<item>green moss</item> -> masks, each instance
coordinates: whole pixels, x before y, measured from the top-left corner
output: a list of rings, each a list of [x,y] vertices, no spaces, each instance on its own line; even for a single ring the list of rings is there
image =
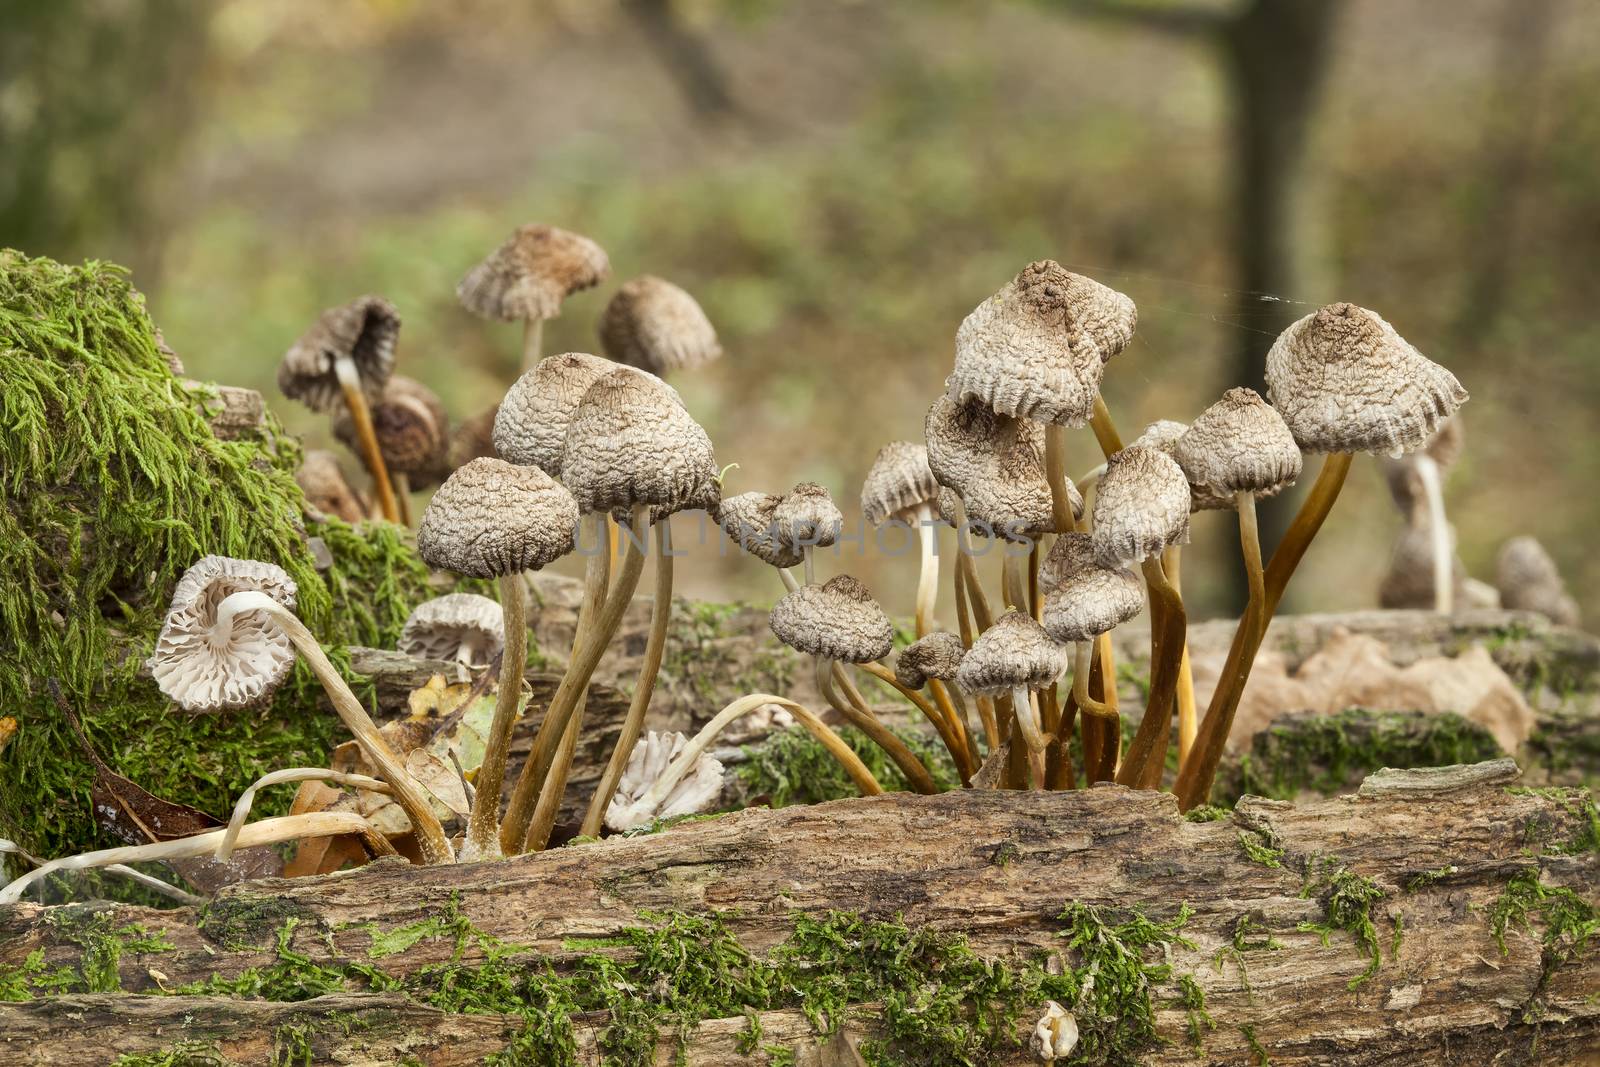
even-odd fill
[[[668,683],[687,688],[696,699],[706,704],[707,718],[717,709],[710,705],[731,695],[753,692],[785,693],[790,689],[796,658],[762,630],[753,631],[761,646],[752,654],[746,645],[729,642],[729,621],[749,608],[745,604],[704,602],[675,599],[669,619],[669,633],[661,671]]]
[[[230,951],[240,951],[264,948],[288,919],[315,921],[316,912],[287,897],[266,897],[247,894],[231,894],[210,901],[203,907],[197,927],[204,936]]]
[[[1285,851],[1276,847],[1270,832],[1263,832],[1255,830],[1241,830],[1238,835],[1239,842],[1245,853],[1252,861],[1274,869],[1281,869]]]
[[[1203,1039],[1205,1032],[1216,1028],[1216,1024],[1206,1009],[1205,994],[1192,975],[1180,974],[1175,979],[1179,993],[1174,1005],[1186,1011],[1189,1040],[1197,1054],[1204,1054]]]
[[[1151,994],[1152,986],[1172,980],[1173,972],[1168,958],[1174,945],[1193,950],[1194,944],[1180,934],[1191,913],[1185,904],[1171,921],[1157,922],[1135,913],[1120,922],[1104,909],[1075,902],[1062,914],[1068,945],[1078,954],[1080,962],[1066,971],[1076,988],[1071,998],[1054,997],[1075,1012],[1081,1034],[1078,1054],[1091,1063],[1141,1063],[1143,1053],[1162,1043],[1155,1029]],[[1155,963],[1146,957],[1153,953],[1159,958]]]
[[[1366,969],[1348,984],[1353,991],[1375,975],[1381,963],[1381,948],[1377,931],[1371,915],[1372,906],[1386,898],[1387,893],[1371,879],[1340,866],[1327,880],[1323,897],[1325,916],[1321,922],[1300,924],[1300,929],[1318,933],[1324,945],[1329,943],[1330,936],[1335,930],[1350,933],[1359,951],[1369,961]]]
[[[745,795],[752,798],[766,796],[771,807],[816,803],[859,795],[858,789],[832,755],[803,728],[797,726],[771,735],[759,744],[745,748],[747,759],[736,768]],[[930,771],[939,790],[955,789],[960,783],[948,753],[936,739],[914,730],[894,729]],[[837,731],[843,739],[861,758],[887,792],[909,789],[900,771],[876,744],[855,728],[846,726]]]
[[[1184,813],[1183,817],[1185,821],[1193,823],[1204,823],[1228,820],[1233,814],[1230,808],[1207,804],[1209,805],[1200,805]]]
[[[1489,910],[1491,932],[1502,954],[1510,955],[1504,936],[1513,926],[1520,926],[1542,942],[1549,969],[1566,962],[1586,948],[1590,938],[1600,931],[1600,921],[1595,908],[1570,888],[1548,886],[1543,883],[1538,868],[1529,868],[1517,874]],[[1541,937],[1534,925],[1535,917],[1546,927]]]
[[[1241,1024],[1240,1030],[1253,1057],[1256,1067],[1270,1067],[1270,1058],[1265,1049],[1258,1040],[1254,1027],[1250,1024]]]
[[[1230,942],[1220,947],[1213,957],[1213,967],[1219,974],[1223,972],[1226,962],[1231,959],[1238,970],[1241,986],[1248,998],[1253,999],[1245,953],[1252,951],[1278,951],[1283,947],[1264,924],[1261,912],[1248,912],[1238,916],[1233,923]]]
[[[76,905],[50,910],[43,918],[53,944],[75,946],[80,954],[76,962],[47,970],[43,948],[31,952],[21,964],[0,968],[0,1001],[27,1001],[37,996],[70,993],[114,993],[122,990],[119,966],[124,953],[151,953],[172,951],[174,947],[164,933],[151,934],[137,922],[115,926],[112,913],[103,907]]]
[[[1435,869],[1422,872],[1414,876],[1405,883],[1405,892],[1414,893],[1424,890],[1440,880],[1451,876],[1459,872],[1459,868],[1454,865],[1446,865]]]
[[[122,1055],[112,1062],[111,1067],[228,1067],[234,1062],[225,1058],[215,1042],[183,1041],[156,1052]]]

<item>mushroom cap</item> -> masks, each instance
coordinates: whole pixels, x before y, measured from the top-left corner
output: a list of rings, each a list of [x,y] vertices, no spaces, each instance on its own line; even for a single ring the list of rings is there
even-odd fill
[[[1092,416],[1105,362],[1124,347],[1133,334],[1137,316],[1133,302],[1124,295],[1048,260],[1031,263],[1003,288],[978,306],[962,323],[957,334],[955,368],[947,386],[953,399],[977,398],[1000,414],[1070,426],[1084,425]]]
[[[1315,453],[1362,452],[1396,456],[1419,447],[1469,396],[1451,372],[1423,356],[1376,313],[1346,302],[1327,305],[1289,326],[1275,341],[1267,356],[1268,397],[1282,416],[1302,450]]]
[[[746,551],[774,567],[785,568],[796,566],[803,561],[803,553],[797,547],[778,536],[774,515],[783,498],[772,494],[753,491],[722,499],[717,518],[727,536]]]
[[[1190,497],[1188,482],[1176,461],[1161,450],[1145,447],[1128,447],[1111,456],[1095,496],[1092,537],[1097,557],[1104,566],[1118,566],[1125,562],[1138,562],[1158,554],[1171,545],[1187,542],[1189,534]]]
[[[687,739],[682,732],[659,732],[650,730],[636,742],[606,812],[605,825],[615,831],[625,831],[649,824],[654,820],[709,811],[715,806],[721,794],[725,770],[722,763],[706,752],[697,757],[691,769],[668,793],[658,806],[647,809],[640,806],[642,799],[686,745]]]
[[[836,542],[842,528],[843,516],[826,488],[815,482],[801,482],[781,498],[773,513],[773,518],[780,538],[799,549],[831,546]]]
[[[537,467],[518,466],[490,457],[479,457],[456,469],[435,493],[423,515],[417,533],[417,550],[431,566],[478,578],[492,578],[539,569],[573,550],[579,516],[572,494]]]
[[[769,616],[770,629],[785,644],[794,649],[830,660],[857,663],[875,661],[887,655],[893,644],[893,625],[863,584],[851,576],[840,574],[821,586],[807,585],[790,592],[775,604]]]
[[[874,526],[879,526],[892,518],[911,523],[915,523],[919,511],[932,508],[937,502],[940,486],[929,465],[927,448],[923,445],[906,441],[891,441],[880,449],[864,479],[861,497],[861,507],[866,520]]]
[[[447,465],[449,438],[448,417],[438,397],[431,389],[409,377],[396,375],[390,378],[379,398],[371,404],[371,419],[381,454],[390,472],[426,475],[441,472]],[[338,440],[353,451],[360,451],[353,420],[348,411],[340,411],[334,419],[333,432]]]
[[[957,525],[960,518],[964,513],[964,504],[959,493],[947,486],[940,485],[937,501],[937,511],[939,519],[945,524],[953,527]]]
[[[1498,552],[1496,581],[1504,608],[1533,611],[1543,614],[1558,624],[1574,626],[1580,622],[1580,611],[1576,602],[1569,594],[1555,561],[1535,537],[1521,536],[1508,540]]]
[[[398,650],[411,656],[427,659],[454,659],[468,640],[476,645],[478,653],[472,661],[477,664],[489,663],[500,653],[504,644],[504,620],[502,606],[494,599],[476,594],[453,593],[428,600],[417,606],[406,620],[398,642]]]
[[[928,412],[924,425],[930,469],[940,483],[956,491],[963,501],[969,522],[991,528],[997,536],[1019,541],[1054,528],[1050,491],[1045,475],[1043,452],[1043,427],[1032,421],[1000,415],[975,399],[957,403],[945,395],[938,398]],[[1072,487],[1074,512],[1080,513],[1084,502]]]
[[[1066,665],[1066,651],[1026,612],[1014,608],[1007,611],[976,639],[961,661],[957,674],[958,684],[968,692],[976,694],[1004,694],[1017,687],[1037,689],[1050,685],[1062,674]]]
[[[950,680],[955,678],[966,651],[959,635],[944,631],[934,631],[915,641],[899,654],[895,667],[896,680],[911,689],[922,689],[928,679]]]
[[[597,243],[583,236],[555,227],[530,223],[515,230],[504,243],[463,277],[456,290],[459,302],[471,312],[485,318],[507,321],[554,318],[559,315],[563,299],[575,292],[595,286],[608,276],[610,268],[607,255]]]
[[[334,365],[341,356],[351,358],[368,401],[378,400],[394,368],[396,344],[401,322],[396,306],[380,296],[367,295],[323,312],[313,326],[293,344],[284,356],[277,371],[278,388],[287,398],[299,400],[315,412],[332,411],[343,404],[343,393]]]
[[[714,328],[698,303],[686,290],[655,276],[645,275],[626,282],[606,305],[597,327],[604,353],[614,361],[656,373],[691,369],[718,359],[722,353]]]
[[[1151,447],[1175,457],[1176,442],[1189,429],[1186,424],[1172,420],[1158,420],[1147,426],[1143,432],[1129,447]],[[1237,503],[1235,496],[1216,493],[1208,487],[1190,481],[1191,513],[1206,510],[1235,510]],[[1260,494],[1264,497],[1273,496],[1273,492]]]
[[[311,449],[303,454],[301,465],[295,475],[310,507],[350,523],[363,521],[368,515],[367,504],[359,492],[351,486],[343,471],[338,457],[329,450]]]
[[[1098,561],[1090,533],[1068,533],[1058,537],[1041,566],[1039,578],[1041,588],[1048,591],[1044,604],[1042,624],[1053,639],[1063,642],[1085,641],[1112,630],[1121,623],[1138,615],[1144,605],[1144,591],[1138,575],[1124,567],[1107,568]]]
[[[1221,399],[1202,412],[1177,441],[1171,453],[1189,482],[1207,487],[1218,495],[1245,492],[1264,496],[1276,493],[1297,480],[1302,470],[1302,455],[1282,417],[1251,388],[1233,388],[1224,393]]]
[[[256,705],[270,698],[292,669],[296,650],[283,630],[263,611],[238,612],[227,634],[214,632],[218,605],[231,593],[258,590],[292,610],[297,596],[296,583],[278,565],[209,554],[192,565],[180,578],[156,645],[147,663],[161,692],[188,711],[207,711]]]
[[[709,506],[708,483],[714,483],[718,474],[709,437],[681,404],[675,391],[655,376],[633,368],[615,366],[585,392],[568,425],[560,475],[584,513],[630,509],[637,504],[651,505],[653,518],[688,508]]]
[[[594,383],[617,368],[614,363],[588,353],[566,353],[546,357],[520,376],[500,402],[493,424],[494,450],[507,462],[537,467],[554,477],[559,476],[566,431],[583,396]]]

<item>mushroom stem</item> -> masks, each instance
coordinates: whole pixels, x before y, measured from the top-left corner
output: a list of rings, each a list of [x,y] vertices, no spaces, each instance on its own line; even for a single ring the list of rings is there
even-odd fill
[[[550,771],[541,786],[528,831],[524,839],[524,851],[540,851],[548,846],[559,814],[571,766],[586,714],[589,691],[586,687],[579,695],[578,702],[563,734]]]
[[[886,753],[897,766],[913,790],[925,794],[934,794],[937,790],[927,769],[903,741],[883,724],[872,711],[838,662],[818,657],[818,680],[824,696],[838,713],[864,733]]]
[[[16,904],[30,885],[59,871],[89,869],[139,862],[154,862],[211,856],[226,833],[227,829],[218,829],[191,836],[136,846],[123,846],[52,860],[17,878],[0,890],[0,904]],[[311,838],[359,834],[370,852],[377,856],[396,855],[393,846],[362,817],[352,812],[316,812],[268,819],[246,825],[236,837],[236,848],[249,848]]]
[[[915,613],[915,636],[920,639],[936,628],[934,613],[937,598],[939,570],[937,532],[932,522],[931,515],[924,504],[916,513],[921,554]]]
[[[396,500],[376,436],[367,402],[354,361],[346,355],[336,358],[334,366],[347,408],[350,413],[365,464],[373,480],[374,492],[383,516],[388,521],[398,523],[400,519]]]
[[[1190,761],[1181,769],[1175,789],[1181,810],[1189,810],[1207,800],[1253,662],[1284,589],[1338,497],[1353,458],[1349,452],[1328,454],[1316,481],[1264,571],[1260,609],[1252,600],[1240,621],[1205,718],[1201,722]]]
[[[805,585],[815,585],[814,550],[814,545],[806,544],[803,548]]]
[[[868,674],[896,691],[914,705],[934,727],[952,759],[965,784],[970,775],[964,756],[964,751],[956,731],[949,718],[918,692],[900,683],[894,672],[877,661],[858,664]]]
[[[1177,687],[1179,762],[1180,767],[1187,758],[1192,747],[1198,723],[1197,719],[1191,661],[1186,639],[1180,660]],[[1182,591],[1181,572],[1182,547],[1174,544],[1163,553],[1163,567],[1174,588]]]
[[[499,816],[505,769],[511,738],[520,712],[523,678],[526,662],[526,586],[522,574],[518,572],[500,576],[498,583],[504,621],[503,648],[495,707],[482,762],[476,778],[475,793],[460,859],[465,862],[500,858],[503,854],[499,840]]]
[[[524,328],[522,362],[522,369],[525,373],[539,363],[542,357],[543,318],[532,317],[524,320]]]
[[[1423,486],[1428,511],[1432,549],[1433,580],[1436,612],[1447,615],[1453,613],[1454,549],[1451,545],[1443,497],[1441,476],[1437,462],[1427,454],[1417,454],[1413,461]]]
[[[1027,749],[1027,758],[1033,789],[1043,789],[1045,784],[1045,771],[1044,754],[1048,743],[1042,732],[1038,716],[1029,690],[1024,686],[1015,686],[1012,690],[1012,701],[1015,718]]]
[[[1186,639],[1186,614],[1181,595],[1165,574],[1159,559],[1152,556],[1141,564],[1151,599],[1151,683],[1144,716],[1123,760],[1116,779],[1120,784],[1152,790],[1158,786],[1165,765],[1176,698],[1178,672]]]
[[[669,519],[665,518],[655,525],[656,553],[654,598],[647,642],[630,706],[615,748],[593,796],[580,831],[584,836],[598,836],[602,828],[604,816],[644,727],[644,722],[664,653],[672,600],[673,564]]]
[[[1265,601],[1265,584],[1254,495],[1249,493],[1238,493],[1236,503],[1242,556],[1246,571],[1249,594],[1247,609],[1253,607],[1258,616]],[[1265,624],[1257,622],[1263,630]]]
[[[454,862],[454,852],[419,783],[407,771],[340,674],[335,669],[314,636],[294,613],[263,591],[247,590],[230,594],[217,605],[214,626],[227,633],[236,614],[248,611],[265,611],[283,630],[324,688],[340,718],[366,758],[393,790],[395,800],[412,824],[424,862],[429,865]]]
[[[1029,613],[1035,622],[1041,622],[1043,603],[1039,581],[1041,540],[1037,538],[1032,540],[1028,558],[1026,578],[1027,605]]]
[[[1108,459],[1124,447],[1102,395],[1097,393],[1094,403],[1094,409],[1091,419],[1091,427],[1104,456]]]
[[[1109,720],[1117,717],[1117,713],[1088,694],[1088,682],[1091,670],[1091,642],[1080,641],[1075,643],[1075,660],[1073,673],[1072,692],[1077,706],[1086,718],[1092,716],[1098,718]]]
[[[962,747],[969,773],[976,773],[979,763],[971,726],[970,713],[958,687],[946,686],[941,679],[929,679],[929,687],[942,710],[949,716]]]
[[[1066,426],[1051,423],[1045,426],[1045,453],[1046,475],[1052,497],[1052,516],[1056,534],[1070,532],[1075,528],[1075,522],[1067,485],[1066,460]]]
[[[642,573],[644,557],[639,538],[630,535],[617,578],[591,626],[582,628],[574,642],[573,655],[547,711],[532,749],[519,774],[501,831],[502,847],[508,854],[524,850],[539,789],[552,770],[554,758],[579,699],[623,617]],[[642,504],[633,507],[631,527],[641,529],[648,524],[649,507]]]
[[[1002,577],[1003,603],[1007,609],[1014,608],[1024,612],[1029,612],[1026,584],[1023,571],[1025,555],[1013,553],[1008,543],[1002,550]]]
[[[480,642],[478,636],[474,632],[464,635],[454,657],[454,661],[470,668],[473,664],[474,659],[480,650]]]
[[[793,592],[802,587],[799,582],[788,568],[781,568],[776,568],[782,582],[787,592]]]
[[[364,775],[339,772],[324,768],[289,768],[272,772],[259,778],[246,789],[237,801],[228,825],[213,857],[217,862],[226,862],[230,859],[258,791],[263,788],[282,783],[324,780],[386,794],[392,792],[388,783]]]
[[[410,495],[409,477],[405,472],[397,471],[392,473],[393,490],[395,495],[400,523],[408,528],[413,525],[413,516]]]
[[[1115,674],[1114,654],[1107,633],[1096,637],[1092,656],[1088,648],[1083,648],[1083,662],[1074,673],[1074,698],[1077,703],[1080,697],[1089,701],[1078,705],[1086,713],[1079,719],[1083,742],[1086,783],[1110,780],[1116,769],[1120,752],[1121,738],[1120,718],[1114,682]],[[1098,667],[1101,696],[1098,702],[1090,699],[1089,694]]]

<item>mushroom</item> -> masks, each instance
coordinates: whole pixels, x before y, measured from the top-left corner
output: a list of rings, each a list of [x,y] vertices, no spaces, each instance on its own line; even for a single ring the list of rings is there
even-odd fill
[[[722,350],[713,327],[700,306],[687,291],[658,277],[645,275],[626,282],[605,306],[597,329],[604,352],[612,360],[657,374],[696,368],[720,358]]]
[[[366,500],[349,484],[337,457],[332,451],[313,449],[305,452],[295,477],[306,497],[307,504],[318,511],[350,523],[361,522],[369,516]]]
[[[333,412],[342,398],[352,420],[363,459],[373,479],[374,489],[384,519],[398,523],[399,513],[371,418],[369,402],[380,396],[393,370],[400,319],[394,305],[379,296],[365,296],[324,312],[317,321],[286,353],[276,374],[280,391],[291,399],[297,399],[316,412]]]
[[[769,626],[776,637],[789,647],[816,657],[818,687],[837,712],[867,735],[891,757],[916,792],[935,793],[932,776],[901,739],[887,729],[872,712],[838,663],[865,663],[882,659],[893,648],[893,625],[863,584],[849,575],[840,574],[821,585],[802,585],[779,600],[769,614]]]
[[[542,470],[484,456],[457,469],[435,493],[422,518],[417,535],[418,552],[432,566],[473,577],[497,579],[502,610],[504,643],[495,709],[477,779],[462,857],[467,861],[501,856],[499,808],[507,753],[519,710],[526,659],[526,587],[523,572],[540,569],[574,549],[579,510],[571,494]]]
[[[1581,622],[1578,604],[1569,594],[1555,562],[1538,540],[1530,536],[1520,536],[1508,540],[1498,552],[1496,580],[1503,606],[1509,609],[1538,612],[1559,625],[1576,626]]]
[[[800,548],[778,536],[775,513],[783,498],[772,494],[753,491],[722,499],[717,515],[719,524],[728,537],[746,551],[784,573],[786,589],[795,587],[794,579],[785,572],[804,561],[804,553]]]
[[[813,554],[815,548],[832,546],[842,530],[843,517],[827,489],[815,482],[804,482],[798,484],[781,498],[772,511],[772,523],[779,539],[796,548],[802,553],[807,585],[815,582]]]
[[[412,825],[425,863],[451,863],[454,853],[422,790],[381,736],[368,714],[310,632],[292,611],[296,585],[281,568],[262,562],[207,555],[190,567],[180,581],[148,665],[161,691],[187,710],[211,710],[265,701],[283,681],[292,665],[291,644],[312,670],[370,764],[378,770]]]
[[[1207,800],[1251,665],[1283,591],[1338,496],[1356,450],[1396,456],[1422,446],[1467,398],[1467,392],[1449,371],[1424,357],[1377,314],[1349,303],[1330,304],[1290,325],[1277,339],[1267,356],[1268,399],[1283,417],[1301,451],[1329,453],[1318,478],[1263,572],[1264,598],[1260,612],[1247,610],[1239,625],[1189,761],[1180,772],[1177,788],[1181,808],[1187,810]]]
[[[469,311],[484,318],[508,322],[521,320],[524,324],[523,368],[531,369],[541,358],[543,322],[559,316],[564,300],[574,293],[600,284],[611,272],[607,255],[596,242],[574,233],[540,223],[520,226],[495,251],[469,271],[457,286],[457,299]]]
[[[644,826],[655,820],[710,811],[721,796],[725,770],[722,763],[704,751],[695,752],[690,763],[679,774],[668,776],[669,767],[684,750],[689,739],[681,732],[657,732],[652,730],[644,734],[632,749],[617,789],[605,812],[605,825],[615,831],[625,831]]]
[[[1452,613],[1454,606],[1454,591],[1458,582],[1454,573],[1456,565],[1451,530],[1447,520],[1442,488],[1443,474],[1459,457],[1464,445],[1461,418],[1457,415],[1445,420],[1423,448],[1397,459],[1385,457],[1384,466],[1392,497],[1412,527],[1421,527],[1429,532],[1429,567],[1432,585],[1432,609],[1442,614]]]
[[[594,383],[616,369],[614,364],[588,353],[567,353],[544,358],[522,374],[508,391],[498,407],[493,424],[492,438],[495,450],[506,462],[537,467],[553,477],[559,477],[567,429],[583,396]]]
[[[915,611],[916,636],[921,639],[933,630],[938,578],[938,551],[934,521],[940,486],[929,465],[927,447],[906,441],[893,441],[880,448],[863,482],[861,505],[864,518],[876,528],[896,521],[916,528],[921,549],[921,559]]]
[[[1053,685],[1065,668],[1064,650],[1027,612],[1011,608],[976,640],[962,660],[956,676],[959,685],[969,693],[991,695],[1010,694],[1016,720],[1026,746],[1034,787],[1042,789],[1045,785],[1045,751],[1049,743],[1042,730],[1038,711],[1031,693]]]
[[[411,378],[397,375],[389,378],[381,397],[371,406],[370,417],[380,453],[391,476],[402,521],[410,525],[410,492],[437,483],[447,471],[450,440],[447,415],[437,395],[430,389]],[[353,418],[346,411],[335,418],[333,428],[334,436],[353,451],[359,448],[359,442]]]
[[[501,604],[490,598],[476,594],[456,593],[427,600],[413,609],[405,623],[398,642],[398,650],[408,655],[424,659],[453,660],[471,667],[488,664],[501,653],[505,643],[504,612]]]

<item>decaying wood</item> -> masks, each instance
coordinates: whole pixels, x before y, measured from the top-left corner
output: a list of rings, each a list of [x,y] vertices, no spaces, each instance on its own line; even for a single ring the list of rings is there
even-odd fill
[[[266,408],[264,398],[258,391],[240,387],[200,382],[189,380],[186,385],[213,393],[216,399],[208,406],[207,420],[216,436],[224,440],[235,440],[260,432],[265,428]]]
[[[760,953],[786,938],[794,911],[845,910],[961,934],[984,956],[1009,960],[1063,951],[1057,913],[1072,900],[1169,919],[1184,901],[1194,912],[1183,932],[1195,947],[1172,946],[1170,964],[1199,983],[1217,1028],[1205,1033],[1205,1062],[1255,1063],[1244,1026],[1276,1064],[1591,1062],[1600,1055],[1600,950],[1547,968],[1537,914],[1532,931],[1510,924],[1503,956],[1492,937],[1489,914],[1513,877],[1530,871],[1591,901],[1600,895],[1600,854],[1530,846],[1530,826],[1544,843],[1579,840],[1586,811],[1570,797],[1507,792],[1505,764],[1442,773],[1378,777],[1356,796],[1299,805],[1246,799],[1229,821],[1191,824],[1178,817],[1172,796],[1107,787],[1061,793],[951,793],[927,798],[900,794],[777,811],[751,810],[638,838],[619,838],[491,864],[423,869],[392,861],[332,877],[243,883],[223,891],[206,914],[112,906],[112,923],[136,922],[169,936],[172,952],[124,955],[118,964],[124,990],[138,994],[274,962],[273,933],[287,917],[297,917],[292,947],[315,960],[367,962],[373,924],[385,931],[437,913],[458,893],[460,910],[483,931],[534,948],[559,966],[575,957],[569,939],[614,935],[653,911],[717,912],[740,942]],[[294,1005],[187,998],[102,996],[0,1006],[0,1062],[70,1064],[106,1062],[112,1052],[156,1050],[186,1039],[213,1041],[242,1062],[261,1062],[262,1038],[283,1020],[360,1022],[316,1029],[317,1062],[472,1063],[508,1040],[510,1020],[445,1016],[388,995],[323,998]],[[1370,913],[1383,948],[1377,974],[1351,991],[1368,962],[1348,933],[1301,930],[1326,916],[1317,875],[1342,865],[1385,891]],[[81,950],[55,936],[45,908],[20,904],[0,913],[0,968],[41,949],[50,966],[76,963]],[[1185,1015],[1166,988],[1152,996],[1159,1029],[1172,1043],[1147,1054],[1149,1064],[1193,1064]],[[733,1049],[743,1018],[702,1024],[690,1037],[689,1063],[749,1063]],[[455,945],[426,939],[380,963],[395,975],[447,959]],[[775,1012],[764,1043],[791,1043],[819,1062],[803,1022]],[[1243,916],[1282,947],[1227,953]],[[1242,837],[1282,849],[1276,868],[1249,856]],[[998,1062],[1027,1063],[1021,1052]]]

